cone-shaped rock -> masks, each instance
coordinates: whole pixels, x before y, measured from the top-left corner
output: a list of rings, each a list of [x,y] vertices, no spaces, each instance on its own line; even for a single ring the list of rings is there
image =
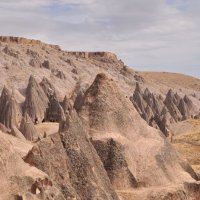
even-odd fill
[[[150,97],[151,95],[151,93],[149,89],[147,87],[144,92],[144,97],[145,99]]]
[[[79,114],[84,124],[86,129],[92,138],[93,141],[97,143],[108,143],[111,139],[120,146],[119,150],[122,157],[115,157],[115,150],[109,149],[114,153],[108,155],[116,158],[115,163],[119,162],[119,165],[113,167],[112,163],[108,166],[104,159],[107,159],[107,151],[102,154],[102,145],[95,145],[97,151],[101,157],[104,156],[102,160],[109,176],[112,177],[111,181],[115,188],[123,188],[125,189],[135,187],[132,180],[136,180],[138,184],[142,184],[144,186],[165,186],[170,184],[183,183],[193,179],[188,173],[183,170],[180,164],[180,160],[173,148],[166,141],[159,131],[147,125],[133,108],[130,101],[127,99],[116,85],[113,80],[108,78],[103,74],[98,74],[95,80],[91,86],[86,92],[84,97],[82,106]]]
[[[195,112],[196,112],[197,108],[196,107],[191,100],[186,94],[183,99],[184,101],[187,105],[190,112],[190,113]]]
[[[62,107],[58,101],[54,96],[51,96],[49,100],[49,102],[50,100],[49,105],[46,111],[46,115],[45,120],[47,121],[56,122],[60,122],[60,121],[62,118],[62,116],[64,112]]]
[[[152,95],[153,103],[153,108],[151,108],[155,111],[154,112],[160,115],[164,106],[164,104],[161,99],[154,95]]]
[[[168,121],[168,125],[172,123],[176,123],[175,122],[173,118],[170,114],[169,111],[166,106],[164,106],[162,111],[161,114],[161,119],[163,116],[167,117]]]
[[[166,97],[165,101],[166,103],[169,102],[173,102],[177,107],[179,104],[180,99],[181,99],[177,93],[175,95],[174,92],[171,90],[173,89],[170,89],[167,94]]]
[[[149,123],[154,116],[154,114],[150,106],[148,104],[145,110],[146,116],[147,116],[147,120],[144,121],[147,121],[148,125]]]
[[[45,77],[43,77],[42,82],[41,80],[40,85],[44,91],[47,97],[50,98],[52,96],[54,96],[57,100],[57,92],[55,88],[51,82]]]
[[[185,120],[189,118],[190,118],[190,112],[188,106],[182,98],[181,99],[178,107],[180,112],[181,112],[182,116],[183,116],[182,119]]]
[[[141,90],[139,86],[140,85],[136,86],[136,89],[133,95],[133,105],[137,104],[136,105],[138,106],[134,106],[137,108],[135,109],[139,108],[139,113],[144,114],[145,114],[145,109],[147,104],[146,103],[144,99],[143,98]]]
[[[4,87],[1,94],[0,101],[0,119],[2,116],[2,114],[5,108],[5,106],[11,97],[11,93],[6,87],[5,85]]]
[[[170,114],[167,108],[164,106],[162,111],[161,114],[162,115],[156,115],[155,120],[156,121],[158,125],[160,130],[161,130],[167,138],[169,135],[169,129],[168,131],[170,124],[174,122],[174,120]]]
[[[71,112],[73,108],[73,105],[72,107],[70,100],[66,97],[68,96],[65,96],[63,102],[61,102],[61,105],[65,114],[67,111]]]
[[[140,92],[138,93],[143,94],[142,90],[139,83],[137,82],[136,81],[136,85],[134,93],[136,92]]]
[[[27,112],[34,123],[38,121],[39,122],[41,122],[45,117],[46,110],[48,106],[49,101],[46,95],[43,90],[40,86],[36,81],[33,76],[30,76],[28,86],[26,90],[26,97],[24,105],[24,110],[23,108],[24,113]]]
[[[181,98],[178,94],[179,93],[175,93],[174,96],[176,100],[176,105],[179,105]]]
[[[24,136],[27,140],[32,141],[37,141],[39,137],[39,135],[36,128],[33,123],[31,119],[27,113],[25,113],[23,118],[22,119],[20,126],[20,130],[19,128],[20,131]]]
[[[4,89],[3,89],[0,101],[1,112],[0,115],[0,122],[6,126],[6,127],[10,129],[14,126],[18,127],[20,123],[22,117],[21,110],[20,106],[19,105],[16,101],[14,97],[10,94],[8,90],[4,87]]]
[[[175,122],[177,122],[181,120],[182,120],[182,116],[177,106],[178,106],[177,102],[178,103],[177,99],[174,95],[173,91],[170,89],[167,94],[166,97],[165,101],[164,102],[170,113],[173,118],[174,118]]]
[[[79,111],[83,101],[84,91],[80,89],[78,92],[74,102],[74,109],[77,111]]]

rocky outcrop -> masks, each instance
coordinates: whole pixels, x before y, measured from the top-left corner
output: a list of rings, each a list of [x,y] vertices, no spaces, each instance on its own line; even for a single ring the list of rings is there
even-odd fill
[[[42,64],[41,66],[47,69],[51,69],[51,66],[49,61],[47,60],[45,60]]]
[[[28,114],[26,113],[25,113],[23,118],[22,119],[20,126],[20,129],[19,129],[26,139],[30,141],[38,141],[39,137],[39,132],[38,134],[37,130]]]
[[[181,121],[182,120],[182,116],[178,108],[179,103],[179,99],[181,99],[176,95],[175,95],[171,89],[170,89],[167,94],[166,97],[166,99],[164,101],[165,104],[174,120],[175,120],[175,122]]]
[[[45,93],[39,84],[38,84],[33,76],[30,76],[28,85],[26,91],[26,97],[25,102],[23,108],[23,112],[28,114],[34,123],[41,122],[45,119],[45,116],[46,110],[48,106],[49,101]]]
[[[140,83],[136,83],[136,87],[132,98],[131,96],[130,99],[136,109],[139,113],[142,118],[151,126],[155,128],[159,129],[164,133],[166,128],[164,124],[166,124],[166,119],[162,113],[164,108],[167,109],[164,104],[162,98],[159,97],[150,92],[150,91],[147,87],[143,92],[139,84]]]
[[[133,96],[133,98],[131,99],[135,106],[135,107],[140,114],[144,119],[146,119],[145,114],[145,109],[147,105],[147,104],[143,98],[143,94],[139,84],[137,83],[136,82],[136,86]]]
[[[55,76],[62,80],[66,79],[66,77],[64,73],[62,72],[64,71],[58,70],[55,74]]]
[[[16,101],[14,97],[5,86],[4,88],[1,95],[0,100],[0,122],[5,125],[8,129],[10,129],[14,126],[18,127],[20,123],[22,116],[21,109],[19,105]]]
[[[189,107],[188,106],[182,98],[181,98],[180,102],[178,106],[179,109],[182,115],[182,120],[186,120],[186,119],[190,118],[190,114]]]
[[[77,93],[74,103],[74,107],[76,111],[79,111],[81,107],[83,100],[84,92],[81,88]]]
[[[36,168],[25,163],[21,157],[18,150],[24,146],[26,146],[26,141],[19,140],[21,145],[17,149],[15,145],[19,139],[11,140],[12,138],[0,132],[0,148],[1,156],[0,169],[1,167],[0,176],[0,199],[5,200],[43,200],[52,199],[61,200],[65,200],[65,199],[60,191],[56,186],[56,183],[50,180],[49,176],[40,170]]]
[[[88,199],[111,200],[118,200],[118,198],[110,183],[106,173],[100,160],[94,148],[88,139],[85,131],[75,111],[74,111],[70,117],[70,121],[67,122],[68,126],[64,129],[62,133],[58,133],[44,139],[37,143],[29,153],[25,159],[25,161],[34,166],[49,174],[52,180],[55,181],[62,192],[63,196],[67,199],[88,200]]]
[[[133,108],[131,103],[120,91],[112,79],[109,79],[105,74],[98,74],[94,82],[86,92],[84,96],[83,102],[80,110],[79,115],[82,120],[84,125],[90,136],[102,161],[107,168],[107,173],[116,189],[120,189],[121,187],[120,183],[122,183],[124,190],[130,189],[134,189],[135,185],[147,187],[152,186],[158,187],[165,186],[169,184],[184,183],[194,179],[184,170],[180,164],[181,161],[172,147],[165,139],[159,131],[150,127],[144,122]],[[104,148],[109,150],[103,151]],[[110,163],[106,162],[110,159]]]
[[[190,112],[191,113],[192,113],[197,110],[196,106],[194,105],[190,98],[186,95],[185,95],[183,99],[187,106]]]
[[[3,48],[3,52],[9,56],[11,56],[15,58],[19,58],[19,52],[18,52],[11,48],[6,45],[4,49]]]
[[[66,95],[65,96],[62,102],[61,101],[61,105],[63,109],[64,113],[69,112],[71,112],[73,108],[72,103],[71,104],[70,99],[68,99]]]
[[[56,122],[60,122],[60,120],[61,120],[64,113],[64,111],[62,107],[58,101],[54,96],[52,96],[49,98],[49,102],[48,107],[46,111],[45,121]]]
[[[123,153],[123,147],[122,145],[111,138],[108,139],[103,141],[101,140],[91,140],[96,150],[97,150],[98,154],[102,161],[104,165],[105,170],[106,170],[111,182],[114,187],[119,189],[130,188],[134,188],[138,187],[137,181],[133,175],[130,171],[125,157]]]
[[[150,92],[150,91],[147,87],[143,92],[139,84],[140,83],[136,83],[136,87],[133,95],[130,99],[136,109],[142,118],[151,126],[159,129],[167,136],[169,136],[169,127],[171,123],[173,123],[190,118],[192,114],[196,111],[193,102],[186,96],[182,99],[178,94],[173,92],[172,89],[169,90],[164,101],[163,99],[160,95],[156,95]]]
[[[52,83],[45,77],[43,77],[42,82],[41,80],[40,85],[44,91],[47,97],[49,98],[53,96],[57,99],[59,97],[57,97],[58,95],[56,90]]]
[[[41,66],[41,64],[39,60],[32,58],[34,59],[30,59],[29,64],[30,66],[40,68]]]
[[[113,53],[109,52],[67,52],[68,55],[74,55],[78,57],[85,58],[93,59],[98,58],[103,58],[109,60],[117,60],[117,56]]]

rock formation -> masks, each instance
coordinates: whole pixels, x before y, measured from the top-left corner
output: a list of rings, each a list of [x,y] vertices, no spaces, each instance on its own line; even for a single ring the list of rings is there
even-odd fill
[[[115,189],[132,190],[138,186],[142,186],[146,187],[153,186],[158,188],[170,184],[178,182],[182,184],[189,181],[193,181],[191,175],[184,171],[180,163],[182,162],[174,150],[171,146],[160,133],[159,131],[148,126],[140,117],[136,111],[132,107],[131,103],[121,92],[112,79],[110,79],[103,74],[98,74],[95,80],[89,89],[86,91],[81,108],[79,112],[80,117],[93,142],[97,152],[102,160],[112,183]]]
[[[182,98],[177,94],[179,93],[174,93],[171,88],[167,94],[165,100],[160,96],[155,94],[151,93],[149,89],[147,87],[143,92],[139,84],[140,83],[136,83],[136,87],[133,95],[130,99],[136,109],[142,118],[151,126],[159,129],[167,136],[169,135],[168,130],[171,123],[173,123],[190,118],[192,114],[196,110],[195,106],[191,100],[186,96]]]
[[[115,188],[123,190],[125,188],[137,188],[138,184],[135,178],[131,172],[130,171],[125,157],[123,153],[123,145],[122,145],[116,141],[111,138],[105,141],[99,140],[93,140],[91,139],[94,146],[98,153],[98,154],[102,161],[104,165],[105,170],[106,170],[112,184]]]
[[[11,95],[10,91],[4,86],[4,87],[1,94],[0,101],[0,113],[2,113],[8,100],[10,99]]]
[[[188,106],[182,98],[181,99],[179,103],[178,107],[182,115],[182,120],[186,120],[186,119],[190,118],[190,114],[189,107]]]
[[[21,109],[19,105],[16,101],[14,97],[5,86],[4,88],[1,95],[0,100],[0,122],[5,125],[8,129],[10,129],[14,126],[18,127],[20,123],[22,115],[21,113]]]
[[[69,52],[61,50],[58,46],[46,44],[39,41],[13,37],[0,37],[0,90],[4,89],[0,98],[0,128],[4,133],[0,132],[0,199],[5,200],[129,200],[200,200],[200,183],[196,181],[198,177],[190,166],[178,156],[173,148],[176,139],[173,135],[174,143],[171,145],[161,131],[172,140],[170,129],[172,123],[189,118],[199,113],[200,101],[199,80],[188,76],[170,73],[141,72],[127,66],[112,53],[106,52]],[[8,85],[10,89],[17,90],[17,94],[11,94],[3,85]],[[34,78],[41,80],[43,75],[50,79],[44,78],[39,85]],[[134,85],[137,85],[134,94],[132,94]],[[22,109],[24,118],[20,119]],[[38,134],[45,135],[38,139]],[[30,80],[27,88],[27,79]],[[132,102],[129,101],[129,95]]]
[[[185,95],[183,99],[186,104],[187,105],[190,112],[192,113],[192,112],[197,110],[196,106],[194,105],[190,98],[186,95]]]
[[[147,105],[147,104],[143,98],[143,94],[139,84],[137,82],[136,86],[135,91],[133,95],[132,101],[134,104],[137,110],[141,115],[144,119],[146,117],[144,117],[145,115],[145,109]]]
[[[36,168],[25,163],[20,156],[20,151],[23,147],[27,145],[26,141],[19,140],[17,139],[13,140],[1,132],[0,133],[0,148],[1,156],[0,169],[1,167],[0,176],[0,199],[3,200],[42,200],[52,199],[61,200],[65,200],[60,190],[56,187],[56,183],[50,180],[49,176],[40,170]],[[17,142],[20,142],[21,146],[16,147]]]
[[[48,107],[46,111],[45,121],[56,122],[60,122],[61,118],[62,120],[62,116],[64,112],[64,111],[62,107],[58,101],[54,96],[52,96],[49,98],[49,102]]]
[[[46,110],[48,106],[49,101],[46,95],[40,85],[38,84],[33,76],[30,76],[28,85],[26,91],[26,97],[23,109],[24,114],[25,113],[27,112],[34,123],[41,122],[45,119],[45,116]]]
[[[51,82],[45,77],[43,77],[42,82],[41,80],[40,85],[44,91],[47,97],[50,98],[52,96],[53,96],[57,99],[58,97],[57,92],[55,88]]]
[[[182,120],[182,116],[178,108],[179,103],[178,99],[179,100],[179,98],[177,98],[177,94],[176,97],[171,89],[170,89],[167,94],[166,97],[166,99],[164,101],[165,104],[174,120],[175,120],[175,122],[181,121]]]
[[[61,105],[63,109],[64,113],[69,112],[71,112],[73,108],[72,103],[71,105],[70,98],[69,100],[65,94],[64,100],[63,98],[63,102],[61,102]]]
[[[94,148],[88,139],[85,131],[80,120],[77,115],[75,110],[70,117],[70,121],[68,122],[68,126],[62,133],[58,133],[47,138],[43,139],[34,146],[25,159],[26,162],[34,166],[47,173],[53,181],[55,181],[66,200],[67,199],[88,200],[88,199],[111,200],[118,200],[118,198],[110,183],[106,173],[102,164]],[[39,150],[40,154],[37,153]]]
[[[46,60],[42,63],[42,67],[47,68],[45,69],[50,69],[51,65],[50,67],[50,62],[47,60]]]
[[[79,111],[83,101],[84,92],[81,88],[77,93],[74,103],[74,107],[76,111]]]
[[[55,76],[62,80],[66,79],[66,77],[64,73],[60,70],[59,69],[55,75],[57,75]]]
[[[39,135],[36,128],[33,123],[31,119],[27,113],[25,113],[23,117],[20,125],[20,129],[19,129],[26,139],[30,141],[37,141],[39,137]]]

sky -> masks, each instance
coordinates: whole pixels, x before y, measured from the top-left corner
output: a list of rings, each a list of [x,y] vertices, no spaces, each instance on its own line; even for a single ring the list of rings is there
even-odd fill
[[[48,43],[56,44],[60,45],[63,49],[71,51],[108,51],[116,53],[119,58],[123,60],[125,64],[139,70],[152,71],[165,71],[178,72],[195,76],[200,78],[200,0],[30,0],[0,0],[0,35],[9,36],[19,36],[34,39],[38,39]]]

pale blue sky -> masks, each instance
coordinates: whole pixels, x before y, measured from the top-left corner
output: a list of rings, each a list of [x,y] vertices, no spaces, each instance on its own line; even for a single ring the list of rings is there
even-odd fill
[[[62,48],[67,50],[88,51],[110,51],[114,52],[128,65],[140,70],[167,71],[179,72],[200,77],[200,0],[100,0],[34,0],[30,1],[26,0],[0,0],[0,35],[9,35],[20,36],[37,39],[50,43],[59,44]]]

